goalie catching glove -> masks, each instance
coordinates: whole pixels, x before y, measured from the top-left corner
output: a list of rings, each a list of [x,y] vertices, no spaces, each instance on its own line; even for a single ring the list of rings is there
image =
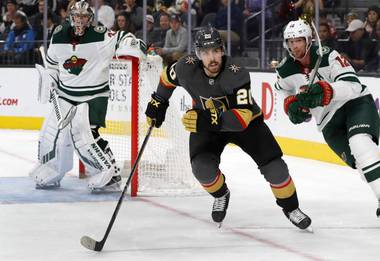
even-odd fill
[[[218,131],[221,129],[221,125],[220,112],[215,106],[211,98],[206,103],[206,110],[194,109],[189,110],[183,115],[182,122],[186,130],[192,132]]]
[[[155,93],[153,93],[151,97],[151,101],[148,103],[147,108],[145,112],[148,125],[151,126],[152,122],[152,120],[155,120],[154,125],[154,126],[158,128],[161,126],[165,119],[166,111],[170,103]]]
[[[284,109],[285,113],[289,116],[290,121],[295,124],[299,124],[305,121],[310,119],[311,117],[310,111],[307,109],[302,107],[297,99],[296,95],[292,95],[285,98],[284,103]]]
[[[300,87],[300,93],[296,95],[297,98],[299,103],[302,107],[309,108],[314,108],[320,106],[324,106],[328,105],[331,101],[333,97],[333,90],[331,86],[328,82],[324,81],[319,81],[317,82],[312,84],[308,86],[304,86]]]

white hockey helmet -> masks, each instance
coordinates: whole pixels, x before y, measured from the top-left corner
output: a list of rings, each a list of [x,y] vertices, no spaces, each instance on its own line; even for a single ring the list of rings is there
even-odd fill
[[[286,48],[291,57],[295,58],[292,54],[287,42],[290,39],[297,38],[301,37],[306,39],[307,52],[310,48],[312,43],[312,30],[310,26],[305,20],[299,19],[294,21],[290,21],[286,26],[283,34],[284,38],[283,43],[284,48]]]
[[[121,56],[131,56],[136,57],[140,59],[145,59],[147,54],[147,47],[144,41],[135,37],[136,36],[131,33],[129,33],[120,39],[117,45],[116,54],[115,52],[116,57]]]
[[[70,23],[73,28],[74,28],[74,32],[75,34],[80,36],[84,34],[86,28],[90,26],[92,23],[94,19],[94,13],[91,8],[89,4],[86,0],[80,0],[72,5],[70,9]],[[87,17],[87,21],[83,19],[83,17]]]

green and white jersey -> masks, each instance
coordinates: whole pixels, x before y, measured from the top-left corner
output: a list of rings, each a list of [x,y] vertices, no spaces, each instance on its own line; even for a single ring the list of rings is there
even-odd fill
[[[335,112],[348,101],[370,93],[367,87],[361,84],[353,68],[345,58],[341,56],[338,52],[327,47],[323,47],[323,55],[320,66],[317,72],[314,82],[321,80],[329,82],[333,89],[333,97],[329,105],[321,107],[320,106],[310,110],[313,117],[315,118],[319,132],[323,129],[333,116]],[[310,48],[311,60],[310,67],[303,67],[300,63],[289,56],[283,59],[276,69],[278,79],[275,85],[275,89],[282,92],[285,96],[284,97],[298,93],[301,86],[309,84],[309,78],[313,72],[318,57],[317,53],[318,49],[315,45]]]
[[[72,32],[72,27],[67,24],[63,25],[59,25],[54,31],[46,57],[49,73],[54,76],[58,84],[59,95],[73,101],[82,102],[97,97],[109,97],[109,87],[108,83],[109,73],[109,65],[111,60],[114,55],[118,40],[124,35],[124,31],[115,33],[102,26],[90,26],[84,35],[75,39]]]

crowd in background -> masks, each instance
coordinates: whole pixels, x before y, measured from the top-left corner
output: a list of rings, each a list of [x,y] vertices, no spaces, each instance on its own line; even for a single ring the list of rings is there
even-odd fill
[[[151,50],[164,57],[165,63],[179,58],[187,52],[188,36],[188,11],[191,16],[191,27],[195,32],[198,27],[211,24],[219,30],[223,38],[227,40],[227,13],[229,0],[147,0],[146,30],[146,41]],[[0,4],[0,64],[32,64],[36,62],[33,55],[43,39],[43,17],[45,1],[48,1],[47,20],[47,31],[49,40],[56,26],[68,22],[69,11],[71,6],[76,0],[2,0]],[[332,47],[345,55],[357,70],[372,72],[380,71],[379,59],[380,41],[380,8],[376,6],[371,6],[361,10],[350,10],[345,13],[337,14],[335,8],[339,8],[342,1],[336,0],[319,0],[319,33],[323,44]],[[260,27],[262,4],[262,0],[230,0],[231,6],[231,54],[237,56],[246,56],[250,54],[247,50],[257,48],[260,36]],[[97,15],[97,21],[111,30],[121,30],[135,34],[138,38],[143,38],[143,0],[89,0],[91,5],[98,8]],[[265,12],[266,38],[281,41],[283,27],[289,21],[304,15],[313,17],[315,11],[315,0],[267,0]]]

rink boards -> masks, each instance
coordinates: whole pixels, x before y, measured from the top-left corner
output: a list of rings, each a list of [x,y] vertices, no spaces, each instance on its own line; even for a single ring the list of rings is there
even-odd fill
[[[276,80],[276,73],[255,72],[251,72],[251,85],[253,97],[262,109],[266,122],[269,126],[279,142],[285,154],[320,160],[340,164],[344,163],[332,153],[325,143],[321,134],[317,131],[313,120],[309,122],[298,125],[293,125],[283,111],[283,100],[282,96],[275,92],[274,87]],[[40,128],[42,124],[44,116],[49,112],[49,104],[39,104],[37,101],[37,90],[38,76],[37,71],[33,68],[0,68],[0,129],[28,129],[35,130]],[[122,128],[115,129],[107,135],[130,135],[131,104],[130,87],[127,81],[112,86],[108,113],[107,117],[109,125],[119,124]],[[177,88],[170,101],[172,107],[179,112],[179,121],[182,114],[191,107],[191,99],[187,93],[181,88]],[[360,77],[361,82],[369,87],[376,102],[377,107],[379,107],[380,90],[376,89],[379,83],[379,79],[374,77]]]

